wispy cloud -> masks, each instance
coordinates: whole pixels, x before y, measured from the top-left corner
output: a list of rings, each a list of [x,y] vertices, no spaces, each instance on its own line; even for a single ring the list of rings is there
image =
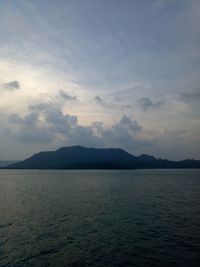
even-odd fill
[[[20,85],[18,81],[12,81],[10,82],[4,83],[3,86],[5,89],[12,90],[16,90],[20,88]]]
[[[199,105],[200,101],[200,88],[199,91],[187,92],[181,93],[180,96],[180,100],[187,103],[191,104],[197,102]]]
[[[60,96],[64,98],[66,100],[70,100],[68,101],[73,100],[75,100],[76,102],[77,98],[76,96],[72,96],[70,95],[66,92],[62,90],[59,90]]]
[[[149,97],[142,97],[142,98],[137,100],[137,105],[143,109],[144,111],[148,111],[152,109],[154,109],[159,107],[164,103],[161,101],[157,102],[153,102]]]

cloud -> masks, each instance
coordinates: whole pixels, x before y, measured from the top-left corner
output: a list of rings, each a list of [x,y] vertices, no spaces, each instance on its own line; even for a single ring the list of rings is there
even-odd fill
[[[110,101],[106,101],[101,97],[97,95],[98,96],[95,96],[92,100],[97,104],[105,108],[113,110],[117,109],[117,110],[121,109],[122,110],[126,109],[130,109],[134,106],[130,104],[122,104],[118,102],[122,102],[117,99],[118,98],[110,99],[108,100]]]
[[[186,104],[190,111],[190,116],[193,116],[189,119],[191,120],[192,119],[197,121],[198,120],[199,122],[200,108],[200,104],[199,106],[200,100],[200,91],[193,91],[191,92],[185,92],[180,94],[178,100],[179,101],[185,104]]]
[[[164,103],[160,101],[161,102],[154,102],[148,97],[143,97],[137,100],[137,105],[138,105],[145,111],[149,111],[147,110],[153,109],[159,107]]]
[[[104,104],[104,102],[102,98],[97,95],[97,96],[94,97],[94,99],[97,103],[102,104]]]
[[[30,111],[30,115],[31,114],[36,112],[42,119],[44,125],[47,124],[49,128],[49,131],[53,132],[55,134],[60,134],[65,135],[69,133],[70,129],[76,125],[78,120],[76,116],[67,114],[64,114],[59,106],[54,103],[48,102],[44,103],[41,103],[29,106]]]
[[[11,90],[15,90],[20,88],[20,85],[18,81],[10,81],[12,82],[4,83],[3,86],[6,90],[7,89]]]
[[[17,125],[16,130],[7,129],[7,134],[14,138],[14,139],[23,143],[48,143],[54,140],[54,133],[49,129],[48,125],[46,125],[42,124],[39,118],[39,113],[33,112],[29,112],[25,117],[21,117],[17,114],[12,114],[9,118],[11,123]]]
[[[131,118],[126,115],[123,115],[120,119],[119,121],[114,124],[109,128],[102,129],[101,136],[104,141],[104,142],[108,147],[111,143],[113,147],[120,147],[132,152],[138,150],[136,149],[141,148],[149,146],[152,142],[153,141],[145,137],[142,137],[142,133],[146,131],[137,121]]]
[[[77,97],[76,96],[72,96],[62,90],[59,90],[59,92],[60,96],[66,100],[77,100]]]
[[[9,117],[10,127],[7,131],[10,137],[23,143],[48,143],[50,144],[55,141],[58,143],[72,145],[79,144],[88,146],[107,147],[113,146],[116,147],[122,147],[128,149],[142,146],[147,144],[150,140],[145,140],[139,136],[144,130],[142,126],[135,120],[124,114],[119,120],[109,127],[105,127],[102,122],[94,122],[89,125],[81,125],[78,121],[77,115],[64,114],[60,107],[51,102],[46,102],[44,103],[39,103],[34,105],[30,105],[28,112],[24,117],[17,114],[13,114]]]
[[[199,105],[200,97],[200,91],[194,91],[192,92],[185,92],[180,94],[180,100],[186,103],[191,104],[196,103],[196,101]]]
[[[179,128],[149,130],[144,127],[134,118],[125,114],[115,121],[109,126],[105,126],[100,120],[87,125],[83,125],[79,122],[78,117],[73,115],[64,113],[58,103],[49,101],[47,102],[29,105],[26,115],[13,114],[9,116],[9,123],[5,124],[7,128],[4,132],[4,136],[10,140],[10,142],[16,141],[20,147],[24,145],[25,146],[34,147],[36,152],[45,148],[50,149],[68,145],[81,145],[95,147],[120,147],[134,154],[148,153],[158,156],[173,158],[179,158],[177,155],[177,150],[173,148],[177,146],[185,158],[193,143],[193,150],[194,148],[193,140],[198,140],[198,138],[192,135],[190,145],[186,142],[189,131],[183,127],[181,131]]]
[[[142,131],[142,127],[141,124],[140,126],[138,122],[132,119],[126,115],[123,115],[121,119],[120,118],[120,122],[115,125],[115,128],[118,129],[122,128],[126,128],[131,131],[134,132],[138,132]]]
[[[11,137],[21,142],[26,142],[33,143],[35,142],[40,143],[45,142],[50,143],[56,139],[64,139],[66,140],[81,139],[77,137],[79,136],[80,138],[87,129],[87,134],[88,140],[92,139],[93,132],[91,127],[90,133],[85,126],[78,125],[78,120],[76,116],[63,113],[60,107],[51,102],[47,102],[45,103],[41,103],[29,106],[29,110],[27,114],[23,117],[17,114],[13,114],[9,117],[9,121],[11,125],[15,124],[14,129],[8,131]]]
[[[29,125],[31,126],[36,124],[38,120],[38,114],[34,112],[28,114],[23,118],[22,118],[17,114],[12,114],[9,119],[11,120],[9,121],[15,124],[20,124],[28,126]]]
[[[113,103],[109,103],[105,102],[103,98],[97,95],[93,98],[93,100],[94,102],[99,105],[105,108],[113,108],[114,107]]]

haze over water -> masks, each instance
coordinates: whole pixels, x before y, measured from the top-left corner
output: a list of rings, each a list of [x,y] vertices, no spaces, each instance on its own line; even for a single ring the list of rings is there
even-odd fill
[[[0,267],[45,266],[199,266],[200,253],[200,170],[190,170],[133,170],[121,171],[117,170],[105,171],[82,171],[0,170]]]

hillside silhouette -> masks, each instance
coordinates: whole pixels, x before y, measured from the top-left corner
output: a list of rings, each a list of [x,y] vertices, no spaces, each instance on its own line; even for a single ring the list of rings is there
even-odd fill
[[[62,147],[55,151],[42,152],[35,154],[29,158],[11,165],[10,165],[5,168],[12,169],[131,169],[164,168],[200,168],[200,161],[191,159],[180,161],[172,161],[164,159],[158,159],[152,156],[144,154],[139,156],[134,156],[127,152],[122,149],[116,148],[90,148],[79,146],[73,146],[69,147]]]

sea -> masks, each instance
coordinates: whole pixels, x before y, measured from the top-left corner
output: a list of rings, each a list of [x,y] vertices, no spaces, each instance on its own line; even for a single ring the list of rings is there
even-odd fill
[[[2,170],[0,172],[0,267],[22,267],[71,266],[75,267],[89,266],[93,267],[134,266],[175,266],[200,267],[200,170],[191,169],[135,170]]]

